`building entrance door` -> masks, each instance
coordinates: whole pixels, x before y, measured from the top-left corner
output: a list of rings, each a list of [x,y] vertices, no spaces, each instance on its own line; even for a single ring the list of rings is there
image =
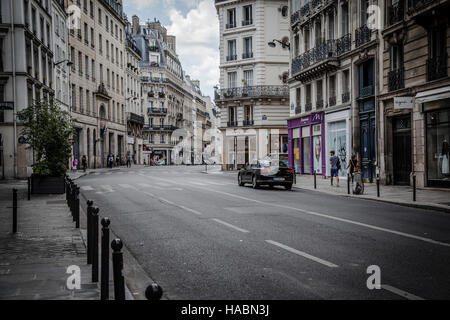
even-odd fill
[[[375,171],[376,152],[375,145],[375,112],[370,112],[368,113],[360,115],[360,126],[361,148],[361,165],[363,176],[363,178],[368,179],[372,183],[375,177],[376,172]]]
[[[411,131],[411,120],[410,116],[397,117],[393,118],[393,170],[394,184],[399,185],[410,185],[410,175],[412,168],[412,158]]]

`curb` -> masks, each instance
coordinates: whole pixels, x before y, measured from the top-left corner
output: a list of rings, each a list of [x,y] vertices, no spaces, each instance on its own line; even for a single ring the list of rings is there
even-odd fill
[[[365,195],[360,196],[349,194],[351,195],[345,194],[338,194],[330,192],[311,189],[304,188],[296,186],[293,186],[293,188],[306,191],[310,191],[320,193],[337,196],[342,197],[350,198],[354,198],[362,200],[368,200],[398,205],[400,206],[417,208],[420,209],[433,210],[443,212],[450,213],[450,207],[442,205],[434,204],[423,204],[419,203],[401,202],[393,200],[382,199],[372,196],[363,196]]]

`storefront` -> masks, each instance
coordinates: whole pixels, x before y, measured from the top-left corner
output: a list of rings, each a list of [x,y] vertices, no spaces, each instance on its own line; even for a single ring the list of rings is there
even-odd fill
[[[328,159],[330,152],[334,151],[336,155],[340,158],[341,168],[339,171],[339,177],[347,177],[347,164],[351,156],[351,117],[350,110],[344,110],[342,111],[330,113],[325,115],[326,154],[325,158]],[[331,170],[329,161],[326,161],[326,171],[328,175]]]
[[[323,112],[319,112],[315,113],[312,113],[308,116],[299,118],[289,119],[288,124],[289,166],[296,169],[294,170],[298,173],[305,174],[312,174],[315,172],[318,174],[325,175],[326,169],[325,143],[324,139],[325,135],[324,114]]]
[[[426,102],[423,103],[423,111],[425,114],[426,130],[426,163],[427,185],[430,187],[437,187],[450,188],[450,172],[449,168],[450,150],[450,98],[449,98],[439,100]]]

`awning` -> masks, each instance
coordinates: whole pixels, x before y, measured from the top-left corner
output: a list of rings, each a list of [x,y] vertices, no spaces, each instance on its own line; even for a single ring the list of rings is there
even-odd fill
[[[446,87],[439,88],[425,91],[417,93],[415,97],[415,102],[418,103],[422,103],[439,100],[450,98],[450,86],[446,86]]]

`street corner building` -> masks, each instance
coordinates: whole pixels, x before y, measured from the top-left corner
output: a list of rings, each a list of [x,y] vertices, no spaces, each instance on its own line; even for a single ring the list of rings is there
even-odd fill
[[[220,110],[221,121],[220,128],[223,138],[223,160],[222,168],[226,170],[237,169],[248,163],[271,154],[287,153],[288,135],[286,120],[289,116],[289,89],[287,82],[289,71],[289,24],[288,1],[263,0],[259,1],[231,1],[215,0],[220,26],[220,88],[216,88],[215,101],[217,106]],[[279,40],[280,46],[268,46],[269,42],[274,44],[273,39]]]
[[[289,84],[290,91],[289,146],[289,163],[299,173],[329,175],[330,167],[328,159],[330,152],[334,150],[343,165],[338,175],[345,178],[347,174],[346,166],[352,154],[356,154],[364,179],[372,183],[378,175],[382,183],[410,185],[415,174],[419,187],[450,187],[450,179],[448,167],[449,116],[448,37],[448,17],[449,1],[337,1],[325,0],[307,1],[293,0],[289,2],[290,8],[291,54]],[[377,5],[378,13],[375,25],[370,23],[371,5]]]

